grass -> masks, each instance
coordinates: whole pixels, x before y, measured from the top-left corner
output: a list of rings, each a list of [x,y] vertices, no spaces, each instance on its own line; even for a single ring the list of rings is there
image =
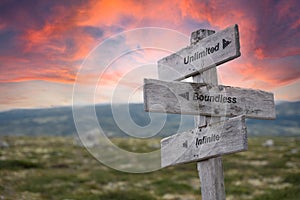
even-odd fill
[[[193,188],[189,185],[185,183],[179,183],[170,179],[162,179],[160,180],[155,181],[152,183],[155,188],[156,188],[156,192],[158,195],[162,195],[166,193],[172,193],[170,194],[176,193],[181,194],[188,193],[193,191]]]
[[[298,186],[299,187],[284,188],[286,189],[276,190],[271,190],[262,195],[255,198],[253,199],[256,200],[280,200],[284,199],[293,200],[299,200],[300,194],[300,187]]]
[[[43,166],[38,163],[34,163],[26,160],[0,160],[0,170],[4,170],[5,169],[10,170],[25,169],[36,168],[40,168]]]
[[[199,180],[196,168],[196,162],[163,169],[154,172],[143,174],[133,174],[123,173],[106,167],[93,158],[84,148],[74,145],[72,138],[64,137],[3,137],[10,147],[0,149],[0,199],[11,200],[19,199],[42,200],[103,200],[135,200],[142,199],[146,200],[179,199],[201,199]],[[261,144],[269,138],[257,138],[249,138],[249,151],[223,156],[223,164],[225,179],[225,186],[227,199],[277,200],[282,199],[288,199],[293,200],[300,199],[300,138],[277,137],[273,138],[275,145],[271,147],[265,147]],[[135,152],[148,152],[156,149],[160,141],[153,139],[148,144],[146,140],[133,140],[114,138],[112,142],[125,149]]]
[[[139,199],[148,200],[155,200],[156,198],[148,193],[147,192],[139,191],[130,190],[128,191],[116,190],[118,191],[114,191],[106,192],[100,195],[97,199],[104,200],[113,200],[117,199],[128,200],[135,200]]]

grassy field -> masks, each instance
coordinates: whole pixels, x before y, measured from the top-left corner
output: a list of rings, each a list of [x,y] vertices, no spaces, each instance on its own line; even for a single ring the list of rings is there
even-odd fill
[[[200,186],[195,163],[181,165],[160,170],[155,172],[142,174],[131,174],[119,172],[103,165],[96,160],[83,148],[74,144],[73,138],[67,137],[2,137],[1,140],[5,140],[10,146],[0,148],[0,199],[21,200],[49,199],[58,200],[76,200],[80,199],[89,200],[146,200],[159,199],[178,200],[182,199],[186,200],[201,199]],[[261,146],[268,138],[249,138],[249,151],[223,157],[226,193],[227,199],[280,200],[286,199],[295,200],[300,199],[300,138],[272,138],[275,146],[267,147]],[[115,143],[126,149],[140,149],[144,151],[149,150],[153,147],[137,141],[132,146],[132,141],[124,139],[114,139]]]

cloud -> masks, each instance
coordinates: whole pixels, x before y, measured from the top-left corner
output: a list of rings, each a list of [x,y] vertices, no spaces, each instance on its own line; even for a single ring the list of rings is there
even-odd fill
[[[19,83],[38,80],[50,82],[69,84],[74,83],[78,69],[85,58],[95,46],[114,34],[136,28],[154,26],[173,29],[188,35],[193,31],[199,28],[214,29],[218,31],[236,23],[239,25],[242,57],[218,67],[220,74],[226,84],[231,85],[253,87],[261,89],[274,89],[299,81],[300,42],[299,38],[300,16],[298,10],[300,2],[296,0],[276,1],[269,0],[259,1],[243,1],[238,0],[228,1],[203,0],[147,1],[130,0],[126,1],[119,0],[85,1],[78,0],[46,1],[33,0],[23,1],[0,1],[0,84],[9,83]],[[154,53],[132,55],[117,65],[103,77],[103,84],[108,87],[112,84],[117,82],[121,77],[131,69],[130,60],[141,63],[145,60],[151,61],[159,57]],[[155,45],[163,41],[174,40],[174,44],[181,42],[179,38],[171,38],[162,34],[155,38],[147,38],[147,34],[135,36],[139,39],[143,38]],[[111,42],[111,48],[107,50],[106,55],[112,52],[122,52],[123,48]],[[89,79],[96,76],[91,69],[80,83],[89,85]],[[123,38],[126,45],[130,48],[136,38]],[[129,81],[123,83],[130,87],[136,87],[136,84]],[[94,67],[103,66],[100,57]]]
[[[219,67],[219,75],[221,78],[223,84],[249,88],[253,88],[265,90],[273,90],[279,87],[293,83],[299,81],[300,73],[300,69],[297,64],[299,62],[299,58],[296,56],[291,57],[287,57],[274,59],[271,60],[267,59],[262,60],[244,59],[237,60],[236,62],[230,62]]]
[[[17,56],[31,59],[32,63],[36,61],[39,65],[39,58],[43,58],[45,65],[54,61],[61,61],[61,64],[69,66],[70,73],[76,70],[79,67],[69,63],[82,60],[99,41],[115,31],[113,27],[119,27],[120,31],[139,26],[144,26],[156,24],[164,25],[171,28],[190,27],[186,24],[206,23],[210,28],[221,29],[238,22],[240,29],[241,43],[243,55],[253,60],[262,60],[268,58],[280,58],[299,54],[299,46],[298,42],[299,32],[297,28],[299,25],[299,14],[294,10],[298,5],[297,1],[289,1],[283,5],[279,3],[268,1],[253,2],[233,1],[172,1],[172,9],[170,9],[170,2],[161,2],[119,1],[90,1],[85,4],[74,2],[71,7],[69,0],[63,3],[37,3],[38,9],[33,13],[29,11],[30,6],[24,4],[24,8],[20,8],[13,3],[6,6],[14,11],[18,11],[19,15],[23,15],[27,19],[33,19],[29,26],[28,23],[20,24],[20,17],[16,16],[12,18],[13,22],[23,27],[22,34],[10,37],[8,47],[17,37],[20,42],[23,55],[19,52]],[[41,12],[47,6],[51,7],[46,13],[48,18]],[[7,20],[11,15],[8,11],[4,11]],[[39,19],[34,19],[36,15],[41,15]],[[10,48],[16,50],[17,46]],[[60,79],[48,79],[51,81]],[[33,0],[29,5],[35,3]],[[29,74],[28,77],[34,77]]]
[[[300,97],[299,91],[300,85],[300,81],[280,87],[273,89],[272,92],[274,92],[275,96],[275,99],[289,101],[299,101]]]
[[[40,1],[27,1],[26,4],[12,1],[2,3],[1,7],[2,9],[0,24],[6,24],[5,29],[0,29],[0,38],[1,42],[0,53],[0,60],[5,61],[0,63],[0,80],[10,82],[33,80],[44,80],[57,82],[72,83],[74,80],[74,75],[83,59],[103,34],[101,27],[85,26],[77,26],[73,14],[78,12],[79,8],[84,8],[84,6],[75,1],[67,1],[59,3],[52,3]],[[25,60],[30,62],[24,63]]]
[[[37,58],[33,62],[30,57],[26,58],[4,57],[0,57],[0,61],[6,64],[0,64],[0,69],[1,73],[0,78],[0,82],[4,83],[5,82],[18,82],[34,80],[42,80],[56,82],[61,82],[71,84],[74,82],[76,74],[76,70],[65,65],[61,61],[57,61],[53,60],[46,63],[43,62],[47,59],[43,55],[39,55],[41,56]],[[77,64],[73,62],[74,66]],[[71,64],[73,63],[68,63]]]
[[[203,21],[207,20],[210,25],[218,29],[222,29],[236,22],[239,26],[242,56],[239,58],[221,67],[220,72],[226,74],[223,78],[227,84],[237,84],[264,89],[269,89],[279,87],[299,80],[299,69],[298,64],[300,60],[299,53],[300,55],[299,24],[300,13],[296,10],[300,6],[300,2],[295,0],[289,0],[284,3],[277,1],[184,1],[181,5],[184,14],[199,21]]]
[[[23,81],[21,84],[16,82],[16,83],[12,82],[8,83],[1,83],[0,86],[1,95],[0,102],[0,110],[7,110],[16,108],[28,108],[45,107],[49,107],[66,105],[70,105],[72,101],[72,85],[67,84],[50,82],[46,81]]]
[[[0,31],[4,30],[6,28],[6,24],[3,22],[1,22],[0,25]]]
[[[266,58],[277,58],[289,56],[300,55],[300,42],[298,38],[300,37],[299,27],[299,23],[300,13],[297,11],[300,5],[300,1],[289,0],[284,2],[286,3],[278,2],[273,4],[269,4],[264,6],[264,11],[260,12],[256,17],[258,19],[256,23],[258,28],[257,33],[259,36],[256,40],[258,52],[256,55],[259,59]]]

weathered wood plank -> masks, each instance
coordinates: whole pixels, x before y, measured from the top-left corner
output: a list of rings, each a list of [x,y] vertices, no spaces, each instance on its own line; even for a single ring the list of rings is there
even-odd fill
[[[248,146],[247,139],[247,134],[244,116],[238,116],[224,121],[215,123],[208,126],[204,128],[197,128],[184,132],[176,134],[161,140],[161,163],[162,167],[163,167],[196,161],[203,160],[213,157],[242,151],[247,150]]]
[[[197,168],[201,182],[201,189],[202,199],[213,200],[225,200],[226,198],[223,170],[222,163],[222,157],[216,157],[218,158],[213,158],[203,161],[198,162],[197,164]]]
[[[224,180],[222,161],[222,156],[212,158],[197,162],[197,168],[199,176],[201,183],[201,189],[202,199],[226,200]],[[193,77],[193,82],[198,83],[208,83],[217,86],[218,84],[218,76],[216,68],[212,68],[205,71]],[[191,45],[195,44],[202,39],[216,32],[212,30],[202,29],[199,30],[195,31],[191,34]],[[219,122],[221,117],[208,117],[199,115],[194,117],[195,121],[195,127],[203,127],[204,124],[210,123]]]
[[[187,47],[177,52],[158,61],[158,72],[160,80],[181,80],[188,77],[204,71],[209,69],[240,56],[240,48],[238,26],[234,25],[214,34],[207,37],[195,44]]]
[[[274,97],[272,93],[259,90],[245,89],[236,87],[224,86],[220,85],[218,86],[206,85],[205,87],[203,83],[192,83],[172,81],[172,82],[163,81],[152,79],[144,79],[144,105],[145,111],[154,112],[162,112],[178,114],[190,114],[194,115],[199,114],[209,116],[225,116],[229,117],[241,115],[244,115],[249,118],[266,119],[275,119],[275,112]]]

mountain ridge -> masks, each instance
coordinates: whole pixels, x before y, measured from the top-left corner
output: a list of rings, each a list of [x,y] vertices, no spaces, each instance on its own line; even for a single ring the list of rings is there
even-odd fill
[[[66,106],[64,107],[30,109],[18,109],[0,112],[0,135],[55,135],[64,136],[77,134],[73,118],[72,107],[70,106]],[[276,105],[276,114],[277,116],[275,120],[261,120],[247,119],[248,134],[258,136],[262,135],[283,136],[300,136],[300,101],[296,102],[281,102]],[[108,136],[123,137],[128,135],[118,127],[116,122],[113,119],[113,115],[110,104],[97,104],[95,107],[100,126],[104,129]],[[151,122],[149,115],[149,113],[145,112],[143,104],[137,104],[129,104],[130,118],[139,126],[145,126]],[[163,137],[175,133],[178,131],[181,115],[169,114],[168,113],[165,126],[156,136]],[[193,127],[193,116],[183,115],[184,124],[183,122],[182,130],[186,130]],[[118,106],[126,106],[126,104],[120,104]],[[161,114],[154,114],[157,118]]]

